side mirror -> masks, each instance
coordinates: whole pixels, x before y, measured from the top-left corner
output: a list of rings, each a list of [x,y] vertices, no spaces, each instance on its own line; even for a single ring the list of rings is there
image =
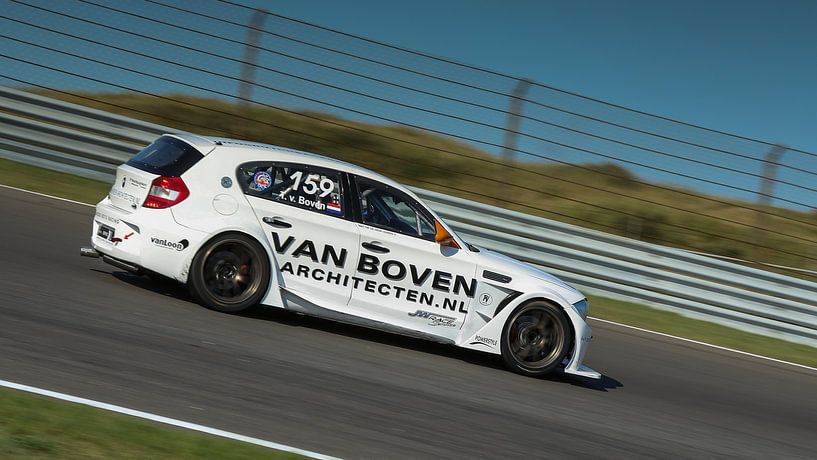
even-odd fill
[[[452,247],[457,249],[461,249],[460,245],[456,241],[450,233],[443,227],[439,221],[435,220],[435,227],[436,231],[435,240],[438,244],[444,247]]]

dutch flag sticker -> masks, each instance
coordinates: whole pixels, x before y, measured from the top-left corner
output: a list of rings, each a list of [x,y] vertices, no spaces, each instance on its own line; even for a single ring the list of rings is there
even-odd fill
[[[326,203],[326,210],[330,212],[336,214],[340,214],[342,213],[342,209],[340,205],[335,203]]]

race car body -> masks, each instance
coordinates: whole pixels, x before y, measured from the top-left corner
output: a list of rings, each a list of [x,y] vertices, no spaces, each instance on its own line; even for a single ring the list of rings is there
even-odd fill
[[[411,191],[386,177],[351,164],[313,154],[252,142],[180,134],[164,135],[117,170],[116,179],[108,196],[97,205],[93,224],[92,248],[83,248],[84,255],[100,256],[107,262],[130,271],[159,274],[187,284],[194,297],[205,306],[222,312],[239,312],[260,304],[362,325],[501,355],[508,367],[524,375],[541,375],[557,370],[598,379],[599,374],[581,364],[592,334],[586,322],[587,302],[581,293],[549,274],[494,252],[467,244]]]

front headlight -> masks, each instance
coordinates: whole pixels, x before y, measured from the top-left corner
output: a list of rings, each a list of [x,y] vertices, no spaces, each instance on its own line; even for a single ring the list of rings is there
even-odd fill
[[[587,316],[589,312],[589,305],[587,299],[584,299],[572,305],[574,306],[574,307],[578,312],[582,318],[586,320]]]

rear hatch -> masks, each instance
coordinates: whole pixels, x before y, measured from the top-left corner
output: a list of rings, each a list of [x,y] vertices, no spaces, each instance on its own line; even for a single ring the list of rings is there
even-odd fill
[[[148,194],[152,181],[160,175],[149,173],[127,165],[122,165],[117,168],[115,181],[109,193],[110,200],[111,204],[125,211],[130,212],[141,206]]]
[[[149,193],[154,181],[162,177],[179,177],[202,158],[203,154],[196,148],[184,141],[172,136],[165,135],[155,141],[132,158],[125,164],[118,167],[116,173],[116,178],[109,194],[111,204],[127,212],[132,212],[143,204]]]

